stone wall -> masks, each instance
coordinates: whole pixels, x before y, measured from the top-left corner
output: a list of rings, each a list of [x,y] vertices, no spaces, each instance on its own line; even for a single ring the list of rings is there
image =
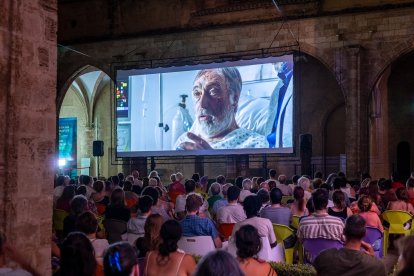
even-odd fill
[[[0,97],[0,229],[5,232],[11,244],[18,248],[32,265],[38,269],[42,275],[50,275],[50,245],[52,225],[52,201],[53,179],[55,167],[56,107],[55,103],[56,93],[56,44],[57,18],[56,1],[51,0],[29,1],[2,1],[0,13],[0,84],[2,88]]]

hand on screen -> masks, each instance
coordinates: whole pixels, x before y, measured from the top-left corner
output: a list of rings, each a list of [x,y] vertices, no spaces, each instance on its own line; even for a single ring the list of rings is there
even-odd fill
[[[194,142],[184,142],[180,144],[180,148],[184,150],[202,150],[213,149],[206,140],[205,140],[191,132],[188,132],[186,136]]]

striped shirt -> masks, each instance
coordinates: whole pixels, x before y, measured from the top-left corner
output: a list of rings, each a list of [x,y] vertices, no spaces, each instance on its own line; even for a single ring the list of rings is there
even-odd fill
[[[343,235],[344,225],[343,221],[340,218],[331,216],[327,214],[322,214],[320,215],[314,214],[300,220],[299,228],[297,234],[298,238],[302,240],[305,239],[321,238],[341,241],[345,240]]]

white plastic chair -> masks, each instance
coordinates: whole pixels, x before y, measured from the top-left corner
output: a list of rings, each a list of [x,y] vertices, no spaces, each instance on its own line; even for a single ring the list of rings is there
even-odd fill
[[[284,255],[283,248],[279,243],[276,247],[272,248],[270,246],[269,239],[266,237],[261,237],[262,244],[262,248],[261,249],[257,255],[259,259],[261,259],[265,261],[280,262],[284,262]],[[237,250],[234,239],[231,239],[228,244],[227,248],[225,250],[232,255],[232,256],[237,257],[237,253],[236,255]]]
[[[178,248],[189,254],[203,256],[209,253],[210,252],[215,250],[215,246],[213,240],[211,236],[195,236],[191,237],[182,237],[178,242]]]
[[[141,237],[145,236],[143,234],[141,235],[131,233],[127,233],[127,240],[131,245],[135,245],[135,241],[140,237]]]

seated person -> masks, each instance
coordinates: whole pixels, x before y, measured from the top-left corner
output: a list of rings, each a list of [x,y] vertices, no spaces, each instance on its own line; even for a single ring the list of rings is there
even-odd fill
[[[259,235],[262,237],[267,237],[269,241],[271,247],[276,247],[276,239],[272,224],[270,220],[266,218],[262,218],[257,216],[260,209],[261,205],[260,199],[256,196],[252,195],[254,196],[249,196],[245,199],[243,207],[247,217],[247,219],[243,221],[236,223],[233,229],[232,236],[230,241],[234,243],[235,234],[242,226],[247,225],[251,225],[255,227],[258,231]]]
[[[265,275],[277,275],[269,263],[263,261],[256,258],[262,247],[262,242],[258,233],[257,229],[251,225],[244,225],[235,233],[236,237],[235,236],[237,251],[237,260],[239,263],[241,269],[242,269],[246,276]]]
[[[247,178],[243,180],[242,185],[243,188],[240,193],[239,200],[242,203],[246,197],[250,195],[255,195],[250,191],[252,188],[252,183],[251,179]]]
[[[187,196],[186,202],[186,206],[187,216],[180,222],[183,232],[183,236],[191,237],[194,236],[211,236],[216,248],[221,248],[222,244],[217,230],[214,224],[210,219],[197,216],[199,210],[203,203],[201,196],[195,194]]]
[[[138,261],[136,252],[130,244],[126,242],[116,242],[118,243],[111,244],[109,248],[106,250],[104,260],[104,272],[106,276],[117,276],[121,275],[138,276],[140,275]]]
[[[106,209],[105,212],[105,219],[113,219],[128,222],[130,218],[130,210],[125,206],[124,197],[124,192],[121,188],[117,188],[112,191],[112,193],[110,199],[110,203]]]
[[[223,149],[246,148],[269,148],[268,142],[264,136],[244,128],[240,128],[237,123],[235,117],[241,92],[242,84],[241,76],[237,68],[233,67],[225,67],[227,68],[205,69],[199,71],[195,78],[193,87],[192,96],[194,103],[196,119],[189,132],[182,134],[177,140],[173,149],[194,150]]]
[[[270,191],[270,195],[271,205],[262,209],[260,212],[260,217],[264,218],[268,218],[272,223],[285,225],[289,227],[292,215],[292,214],[290,209],[286,207],[282,207],[281,204],[282,197],[283,195],[280,189],[276,188],[274,188]]]
[[[140,198],[137,206],[138,212],[137,216],[135,217],[131,217],[127,224],[127,232],[130,233],[141,236],[144,236],[145,232],[144,227],[146,220],[151,213],[151,208],[153,204],[153,201],[151,197],[145,195]]]
[[[395,276],[409,276],[414,275],[414,254],[413,256],[414,248],[414,236],[412,235],[411,235],[401,239],[399,246],[400,256],[398,264],[398,272]]]
[[[64,239],[60,247],[61,251],[60,266],[59,270],[53,274],[54,276],[69,275],[95,275],[97,264],[94,254],[94,249],[90,241],[87,236],[83,233],[79,232],[72,232]]]
[[[211,213],[211,210],[215,202],[223,198],[220,196],[221,190],[221,186],[219,183],[215,182],[211,185],[210,190],[211,194],[212,194],[207,200],[209,206],[209,210]]]
[[[259,198],[261,200],[261,204],[262,204],[259,212],[264,208],[270,206],[270,195],[268,190],[264,188],[260,188],[257,192],[256,194]]]
[[[123,188],[125,195],[126,208],[130,208],[138,203],[138,195],[133,192],[132,189],[132,183],[129,181],[125,181],[124,184]]]
[[[186,180],[184,185],[186,194],[177,196],[176,201],[175,209],[175,213],[178,219],[180,220],[184,218],[185,217],[186,201],[188,195],[195,194],[200,195],[195,192],[196,186],[195,181],[191,179],[190,180]],[[209,217],[208,213],[207,215],[208,209],[208,202],[203,199],[203,204],[200,210],[201,215]],[[200,197],[202,198],[201,194]]]
[[[395,201],[391,201],[388,203],[387,210],[396,210],[409,212],[412,216],[414,213],[414,209],[411,203],[408,202],[409,198],[408,192],[407,192],[406,188],[398,188],[395,193],[397,198],[397,200]]]
[[[222,223],[236,223],[242,221],[246,219],[246,216],[242,206],[238,203],[238,199],[240,194],[240,190],[239,188],[235,186],[231,186],[227,191],[227,195],[228,205],[223,207],[219,209],[217,214],[216,216],[216,220],[219,224]]]
[[[153,201],[153,204],[151,208],[151,213],[155,214],[159,214],[163,217],[164,221],[171,219],[169,206],[164,204],[164,202],[160,199],[161,193],[158,187],[150,186],[146,186],[142,191],[141,195],[145,195],[151,197]]]
[[[202,258],[197,265],[196,272],[192,275],[197,276],[245,276],[238,263],[233,256],[224,250],[217,250],[209,253]]]
[[[77,218],[76,225],[77,230],[86,234],[92,245],[94,249],[95,255],[94,253],[97,263],[101,266],[103,266],[103,261],[104,253],[105,249],[109,246],[108,239],[97,239],[96,235],[98,228],[98,224],[97,220],[95,216],[92,212],[88,211],[83,213]]]
[[[299,228],[297,232],[297,237],[302,240],[307,239],[323,238],[328,239],[342,241],[344,240],[343,234],[344,224],[340,218],[331,216],[327,213],[327,208],[329,193],[326,189],[320,188],[315,191],[312,195],[313,204],[315,211],[312,215],[305,217],[300,220]]]
[[[65,238],[70,232],[76,231],[76,221],[79,215],[88,210],[87,207],[87,200],[85,196],[81,195],[76,195],[72,200],[70,204],[71,210],[70,214],[64,219],[63,224],[63,232]]]
[[[332,216],[338,217],[344,220],[353,214],[350,208],[346,206],[345,195],[345,193],[341,191],[335,191],[332,197],[334,206],[332,207],[328,207],[328,214]]]
[[[146,259],[145,272],[142,272],[143,275],[149,276],[166,275],[164,276],[189,275],[187,276],[193,275],[196,265],[196,263],[193,256],[187,254],[178,249],[177,244],[182,235],[182,230],[179,223],[173,220],[169,220],[164,223],[161,228],[160,234],[162,241],[157,250],[151,251],[147,254]]]
[[[234,185],[230,184],[232,183],[227,183],[222,186],[222,190],[223,198],[215,202],[211,210],[211,212],[214,216],[219,212],[217,211],[223,207],[228,205],[227,193],[229,188]]]
[[[279,184],[277,184],[277,188],[279,188],[284,196],[291,196],[293,195],[293,191],[291,187],[287,182],[287,178],[286,175],[282,175],[284,174],[280,175],[279,176],[278,178]]]
[[[341,275],[353,275],[357,276],[362,275],[383,276],[387,275],[384,264],[380,260],[375,257],[373,248],[367,243],[362,240],[366,233],[366,226],[365,221],[360,215],[353,215],[347,219],[344,231],[345,239],[345,244],[343,248],[339,249],[333,248],[322,251],[316,258],[313,264],[317,271],[318,275],[322,276]]]
[[[358,201],[359,215],[364,218],[365,221],[367,226],[378,228],[382,233],[384,231],[383,226],[379,217],[377,213],[373,211],[372,210],[372,204],[371,200],[369,196],[363,195],[365,196],[360,197]]]
[[[161,215],[157,214],[152,214],[148,216],[145,222],[144,229],[145,233],[143,237],[139,237],[135,242],[135,246],[138,252],[138,258],[142,258],[146,256],[147,252],[153,250],[157,250],[158,247],[161,241],[160,232],[161,227],[164,221]]]
[[[303,188],[299,186],[296,186],[293,191],[293,195],[294,199],[293,203],[290,206],[291,211],[293,216],[298,216],[300,217],[309,215],[309,212],[306,206],[306,201],[304,197],[305,195]]]

